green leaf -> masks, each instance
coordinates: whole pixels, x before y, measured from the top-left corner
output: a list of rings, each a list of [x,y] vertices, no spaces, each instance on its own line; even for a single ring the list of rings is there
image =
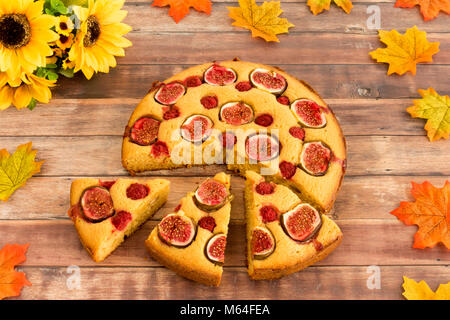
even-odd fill
[[[74,69],[61,69],[60,71],[59,69],[59,74],[60,74],[66,77],[67,78],[73,78],[74,76]]]
[[[83,6],[87,7],[88,3],[88,0],[62,0],[66,7],[68,7],[74,5],[79,6]]]
[[[63,14],[67,14],[68,12],[68,11],[64,3],[60,0],[51,0],[51,7],[58,13]]]
[[[37,100],[33,98],[32,99],[30,103],[27,107],[29,110],[33,110],[36,106],[37,104]]]
[[[58,74],[52,71],[47,71],[46,77],[47,79],[52,81],[57,80],[58,80],[59,77]]]
[[[47,64],[46,67],[48,69],[54,69],[58,67],[56,64]]]

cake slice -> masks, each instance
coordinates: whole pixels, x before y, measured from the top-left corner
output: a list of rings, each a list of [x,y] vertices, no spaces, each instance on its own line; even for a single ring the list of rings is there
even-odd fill
[[[151,233],[145,244],[151,256],[160,263],[184,277],[207,285],[216,286],[220,284],[223,268],[228,227],[230,216],[232,195],[230,193],[230,176],[220,172],[213,178],[206,179],[194,192],[188,193],[186,197],[182,198],[180,203],[173,213],[168,214]]]
[[[342,234],[336,223],[316,209],[314,205],[303,201],[300,197],[287,186],[281,185],[266,181],[264,177],[253,171],[246,171],[246,178],[245,199],[246,203],[247,255],[249,276],[253,279],[276,279],[303,269],[318,261],[323,259],[339,245],[342,239]]]
[[[72,181],[70,196],[71,207],[68,213],[74,223],[82,244],[96,262],[101,262],[123,242],[125,238],[129,236],[148,219],[166,202],[169,191],[170,181],[163,179],[152,179],[144,180],[126,179],[104,182],[98,179],[90,178],[85,178]]]

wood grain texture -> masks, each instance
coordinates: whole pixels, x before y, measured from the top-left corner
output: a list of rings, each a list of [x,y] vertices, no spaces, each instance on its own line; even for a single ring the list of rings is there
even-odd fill
[[[402,31],[414,26],[409,22],[413,19],[418,28],[427,32],[450,32],[450,26],[443,12],[437,19],[425,22],[422,18],[417,7],[412,9],[394,8],[394,2],[372,1],[357,2],[353,1],[354,6],[350,14],[346,14],[343,10],[332,4],[330,10],[314,16],[305,2],[289,1],[282,0],[281,9],[285,12],[280,16],[287,19],[296,26],[289,29],[289,35],[280,35],[281,43],[291,41],[291,34],[306,32],[320,32],[367,34],[377,34],[377,30],[369,29],[367,25],[367,20],[373,13],[367,14],[367,7],[374,4],[379,7],[381,15],[381,29],[386,30],[396,29]],[[244,33],[249,36],[249,31],[231,25],[233,20],[228,16],[229,11],[226,7],[238,7],[237,1],[231,0],[224,3],[214,3],[210,16],[193,10],[177,25],[168,14],[168,8],[149,8],[146,4],[151,0],[144,0],[144,3],[136,3],[128,2],[125,8],[129,13],[125,21],[134,27],[132,33],[147,32],[157,33],[216,32],[222,33],[227,32]],[[254,44],[260,40],[248,41]]]
[[[72,222],[68,220],[23,220],[21,221],[0,221],[0,238],[4,241],[10,243],[31,243],[24,266],[65,266],[69,265],[88,266],[160,266],[160,264],[150,258],[144,246],[144,242],[158,221],[149,221],[144,226],[131,236],[110,256],[102,263],[93,262],[81,244]],[[344,239],[339,247],[324,260],[316,264],[329,266],[344,265],[348,266],[363,265],[446,265],[450,263],[447,249],[440,245],[430,250],[420,250],[412,248],[413,237],[416,227],[405,227],[401,222],[394,220],[353,219],[351,220],[336,220],[344,235]],[[245,226],[243,221],[233,221],[228,235],[225,266],[230,267],[245,267],[246,263],[245,250]]]
[[[221,286],[217,288],[207,287],[179,277],[171,271],[164,268],[80,268],[81,280],[80,289],[69,290],[67,284],[68,279],[72,274],[67,272],[67,268],[52,267],[42,268],[25,267],[20,269],[26,272],[28,278],[34,286],[23,288],[21,299],[91,299],[196,299],[200,300],[235,299],[297,299],[403,299],[401,294],[402,276],[405,275],[416,280],[426,279],[434,291],[441,282],[443,275],[449,275],[449,266],[380,266],[381,282],[381,288],[369,290],[366,282],[372,273],[367,267],[318,267],[314,266],[276,281],[250,281],[245,268],[225,268]]]

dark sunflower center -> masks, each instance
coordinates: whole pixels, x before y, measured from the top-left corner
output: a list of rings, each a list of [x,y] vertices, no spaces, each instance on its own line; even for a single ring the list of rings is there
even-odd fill
[[[85,36],[83,41],[84,47],[90,47],[94,45],[96,43],[100,36],[101,32],[100,24],[98,20],[95,16],[90,16],[87,20],[87,32]]]
[[[68,25],[64,22],[61,22],[60,25],[59,24],[61,30],[67,30],[68,29]]]
[[[25,15],[21,14],[7,14],[0,17],[0,43],[4,46],[9,49],[17,49],[27,45],[29,43],[31,36],[31,28],[29,23]]]

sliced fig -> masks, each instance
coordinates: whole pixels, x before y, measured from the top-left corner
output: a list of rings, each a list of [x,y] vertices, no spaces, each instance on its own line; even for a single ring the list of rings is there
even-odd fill
[[[181,134],[184,139],[191,142],[201,142],[206,140],[210,136],[212,132],[213,122],[209,117],[202,115],[195,114],[189,117],[184,121],[181,127]]]
[[[131,129],[130,136],[131,140],[136,143],[140,145],[145,146],[153,144],[157,139],[160,125],[160,121],[157,120],[151,117],[143,117],[135,122]]]
[[[207,258],[212,262],[220,265],[224,263],[226,243],[227,242],[227,238],[225,234],[221,233],[219,233],[210,238],[210,239],[205,247],[205,253]]]
[[[289,98],[285,96],[281,96],[277,98],[277,101],[281,104],[289,106],[290,104]]]
[[[217,65],[213,65],[205,71],[204,78],[205,82],[211,85],[220,86],[230,85],[231,84],[235,82],[237,78],[237,75],[235,71],[230,68],[228,68],[221,66]]]
[[[287,87],[287,83],[285,78],[281,75],[273,71],[265,69],[260,68],[253,70],[250,76],[250,80],[253,85],[258,88],[269,92],[277,95],[283,93]]]
[[[189,88],[192,87],[197,87],[201,85],[202,83],[202,78],[199,76],[188,76],[184,81],[184,85]]]
[[[252,84],[248,81],[243,81],[238,83],[237,83],[235,87],[238,91],[243,92],[248,91],[252,89]]]
[[[248,157],[253,160],[260,161],[268,161],[278,157],[281,148],[279,143],[277,139],[273,136],[263,133],[258,133],[260,134],[255,134],[248,137],[245,143],[245,150]]]
[[[305,137],[305,130],[303,128],[299,127],[292,127],[289,129],[289,133],[295,138],[299,139],[303,141]]]
[[[132,216],[131,213],[125,211],[121,211],[117,213],[112,217],[111,221],[115,228],[120,231],[123,231],[132,220]]]
[[[291,110],[302,125],[311,128],[321,128],[325,126],[327,122],[325,114],[323,111],[323,108],[313,101],[306,99],[299,99],[294,101],[291,105]]]
[[[217,210],[223,206],[227,202],[229,195],[227,188],[224,184],[213,179],[207,179],[198,187],[195,193],[194,197],[194,201],[199,208],[203,210],[210,211]]]
[[[275,221],[278,219],[278,209],[272,205],[266,205],[260,208],[260,215],[263,223],[267,223]]]
[[[83,192],[80,203],[84,217],[89,221],[94,222],[100,222],[112,216],[114,213],[113,201],[109,192],[106,188],[98,186],[87,189]]]
[[[166,84],[161,86],[156,93],[155,96],[156,101],[162,104],[166,105],[170,105],[174,104],[186,93],[186,89],[184,85],[178,82],[171,82],[173,83]]]
[[[295,175],[297,168],[293,163],[286,161],[282,161],[279,165],[280,172],[283,178],[288,179],[290,179]]]
[[[220,119],[228,124],[237,126],[246,124],[251,122],[254,118],[254,111],[252,107],[245,103],[241,102],[229,102],[222,106],[220,110]]]
[[[267,228],[261,227],[255,227],[252,232],[251,245],[251,251],[254,259],[265,259],[273,253],[275,249],[275,240],[271,232]]]
[[[138,200],[147,197],[150,191],[150,188],[146,185],[138,183],[133,183],[126,189],[126,193],[127,197],[133,200]]]
[[[218,98],[215,96],[204,96],[205,97],[201,98],[201,101],[200,101],[204,108],[209,110],[210,109],[216,108],[218,105]]]
[[[300,158],[302,168],[310,175],[319,176],[324,175],[327,171],[332,154],[331,149],[323,143],[319,141],[315,141],[313,142],[309,142],[304,144]]]
[[[284,230],[293,240],[302,242],[310,240],[319,230],[322,224],[322,218],[319,212],[313,207],[309,204],[303,203],[297,206],[293,209],[285,213],[281,217],[281,224]]]
[[[266,127],[270,126],[273,122],[273,118],[270,114],[266,113],[264,114],[259,115],[255,118],[255,122],[256,124],[261,126]]]
[[[271,194],[275,192],[275,187],[276,185],[270,182],[266,182],[264,181],[255,186],[255,190],[258,194],[263,195],[267,195]]]
[[[170,245],[177,247],[186,247],[191,244],[195,236],[196,232],[194,224],[192,220],[188,217],[180,215],[174,213],[168,215],[164,218],[161,221],[158,225],[158,234],[161,240]]]

